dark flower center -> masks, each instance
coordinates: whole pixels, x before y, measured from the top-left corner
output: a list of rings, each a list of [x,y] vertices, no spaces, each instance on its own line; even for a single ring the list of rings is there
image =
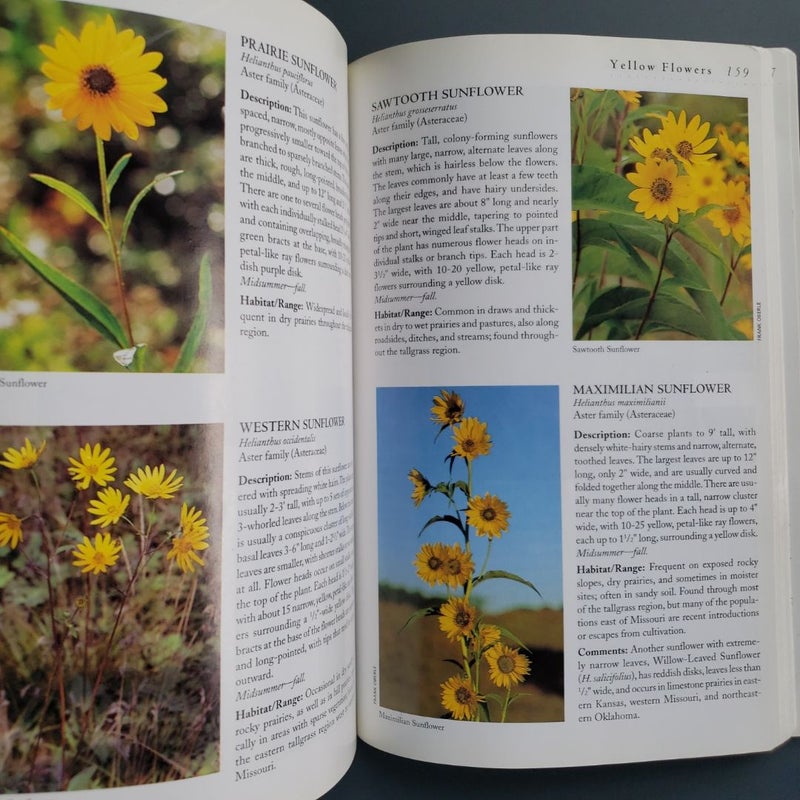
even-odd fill
[[[85,69],[82,75],[82,82],[85,89],[94,95],[108,95],[114,90],[117,84],[115,77],[105,66],[93,66]]]
[[[497,659],[497,664],[498,670],[504,674],[510,674],[514,672],[515,664],[514,659],[507,655],[503,655]]]
[[[472,693],[468,687],[460,686],[455,692],[455,698],[458,703],[462,705],[470,705],[472,698]]]
[[[741,210],[738,206],[733,206],[723,210],[723,216],[730,225],[734,225],[740,221],[742,215]]]
[[[654,199],[660,202],[665,202],[669,200],[672,194],[672,184],[668,179],[661,177],[657,177],[652,183],[650,187],[651,194]]]
[[[463,610],[456,613],[454,620],[457,626],[461,628],[465,628],[469,626],[471,621],[471,618],[469,613]]]
[[[466,452],[472,452],[476,447],[474,440],[470,439],[467,439],[462,442],[462,449]]]
[[[460,574],[461,570],[461,565],[459,559],[450,559],[446,564],[445,568],[449,575],[455,575],[453,576]]]
[[[693,146],[691,142],[687,140],[683,140],[677,145],[676,149],[679,156],[687,160],[691,160],[693,153]]]
[[[428,566],[431,571],[437,571],[441,568],[443,564],[442,560],[435,556],[431,556],[428,560]]]
[[[489,522],[493,521],[496,517],[496,513],[495,509],[491,507],[486,507],[481,513],[481,518],[485,521]]]

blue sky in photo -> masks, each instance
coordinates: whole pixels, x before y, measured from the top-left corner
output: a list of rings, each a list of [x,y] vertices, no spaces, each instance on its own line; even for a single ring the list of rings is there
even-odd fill
[[[445,587],[431,587],[419,578],[412,562],[423,543],[439,542],[464,544],[462,534],[453,524],[437,522],[417,536],[430,517],[451,513],[444,495],[432,494],[417,508],[411,499],[412,484],[408,478],[409,469],[416,468],[433,484],[450,480],[446,458],[453,446],[452,432],[445,430],[437,437],[439,426],[430,419],[433,400],[442,388],[458,392],[466,406],[465,415],[487,423],[492,445],[490,454],[473,459],[473,495],[495,494],[507,504],[511,516],[508,530],[493,542],[488,568],[510,571],[532,582],[543,595],[540,599],[530,588],[507,580],[490,580],[476,588],[474,597],[492,612],[520,606],[561,608],[563,602],[562,573],[560,462],[557,386],[500,386],[478,387],[439,386],[384,388],[377,389],[379,564],[380,581],[444,597]],[[470,532],[476,571],[482,566],[488,539]],[[464,459],[456,458],[452,480],[467,480]],[[464,496],[457,492],[460,509],[467,505]]]

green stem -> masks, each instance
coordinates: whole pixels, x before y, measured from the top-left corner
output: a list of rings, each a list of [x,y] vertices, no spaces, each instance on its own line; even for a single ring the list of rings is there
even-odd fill
[[[661,250],[657,277],[649,298],[647,306],[635,336],[635,340],[639,340],[642,333],[647,322],[663,275],[668,247],[674,232],[665,221],[665,230],[666,234],[664,244]]]
[[[733,252],[731,254],[731,261],[732,261],[727,278],[726,284],[720,299],[720,308],[724,305],[737,265],[738,266],[740,253],[734,259]]]
[[[123,320],[130,348],[134,346],[131,322],[127,305],[125,285],[122,270],[120,246],[114,237],[110,203],[110,194],[104,148],[102,139],[96,135],[96,143],[104,223],[103,227],[110,245],[112,261],[114,266],[118,292],[123,313]]]

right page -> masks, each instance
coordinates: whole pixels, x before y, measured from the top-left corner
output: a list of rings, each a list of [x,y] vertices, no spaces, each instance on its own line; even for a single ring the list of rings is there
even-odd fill
[[[568,37],[506,36],[440,40],[392,48],[351,65],[357,503],[359,732],[368,743],[404,756],[481,767],[531,767],[688,757],[774,748],[796,725],[789,564],[789,477],[785,409],[787,364],[796,364],[796,342],[788,348],[784,333],[796,329],[796,286],[782,274],[794,268],[794,197],[796,96],[793,57],[749,47]]]

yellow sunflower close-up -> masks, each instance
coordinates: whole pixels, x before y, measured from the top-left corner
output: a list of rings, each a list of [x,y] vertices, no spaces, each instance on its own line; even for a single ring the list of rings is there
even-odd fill
[[[627,174],[627,179],[637,187],[627,196],[636,204],[635,210],[647,219],[654,217],[661,221],[667,218],[675,224],[679,219],[679,211],[686,208],[690,203],[689,193],[690,189],[689,180],[685,175],[678,175],[678,165],[673,160],[649,159],[642,163],[637,163],[635,171]]]
[[[487,431],[487,424],[473,417],[467,417],[459,425],[453,429],[454,445],[453,451],[455,455],[462,457],[470,461],[479,456],[488,454],[492,447],[491,439]]]
[[[49,80],[44,87],[48,97],[48,109],[60,110],[65,120],[74,121],[79,130],[93,129],[97,136],[106,141],[110,139],[112,129],[134,140],[139,138],[139,126],[148,127],[155,125],[154,113],[167,111],[167,104],[156,93],[166,85],[166,80],[154,71],[164,58],[160,52],[145,52],[146,40],[129,28],[118,32],[112,16],[107,15],[101,24],[91,20],[85,23],[78,37],[64,28],[59,29],[53,45],[42,44],[38,47],[47,59],[40,69]]]
[[[4,512],[0,512],[0,546],[7,546],[12,549],[16,548],[22,540],[22,520],[14,514]]]
[[[445,578],[445,583],[452,588],[458,588],[464,585],[470,578],[474,571],[474,563],[470,554],[466,552],[457,544],[446,547],[443,570]]]
[[[505,502],[494,495],[487,493],[483,497],[477,496],[470,497],[466,514],[468,524],[475,528],[478,535],[492,538],[501,536],[508,528],[510,513]]]
[[[99,444],[90,445],[86,444],[79,449],[79,459],[68,458],[72,466],[68,467],[68,472],[79,490],[86,490],[92,482],[103,488],[114,479],[114,473],[118,470],[114,465],[115,459],[111,454],[110,448],[104,448]]]
[[[750,242],[751,234],[751,222],[749,196],[747,191],[747,187],[744,181],[728,180],[714,199],[722,207],[713,209],[708,214],[708,218],[723,236],[732,236],[741,247]]]
[[[412,468],[409,472],[408,476],[413,485],[412,494],[412,499],[416,507],[419,506],[424,499],[428,494],[432,488],[429,482],[419,470]]]
[[[185,573],[195,571],[195,565],[205,566],[205,562],[197,553],[208,548],[209,544],[205,541],[209,535],[206,520],[202,516],[202,511],[183,503],[181,513],[181,534],[173,539],[171,549],[167,554],[167,559],[174,559],[181,570]]]
[[[462,420],[465,409],[465,405],[461,397],[456,393],[442,389],[439,395],[433,398],[433,405],[431,409],[431,417],[433,421],[445,426],[456,424]]]
[[[37,447],[32,444],[27,437],[22,447],[18,448],[9,448],[2,453],[2,460],[0,460],[0,465],[14,470],[25,469],[29,468],[35,465],[47,445],[45,440]]]
[[[453,720],[475,721],[479,704],[483,699],[474,690],[468,679],[460,675],[455,675],[440,685],[441,693],[441,702],[445,709],[451,713]]]
[[[716,158],[716,153],[710,152],[716,143],[716,138],[706,138],[710,128],[710,122],[702,122],[700,116],[696,115],[687,123],[686,111],[682,109],[677,119],[671,110],[662,121],[661,138],[667,148],[683,163],[692,164]]]
[[[134,492],[150,499],[172,499],[183,483],[183,478],[177,475],[177,470],[173,469],[167,477],[165,466],[162,464],[156,467],[146,466],[129,475],[124,484]]]
[[[477,609],[464,599],[458,598],[452,598],[440,606],[439,626],[442,631],[451,641],[455,641],[462,637],[467,637],[471,636],[478,620],[478,614]]]
[[[424,544],[417,554],[414,563],[419,578],[432,586],[446,582],[445,565],[445,561],[447,554],[447,546],[439,543],[432,544]]]
[[[130,496],[113,487],[108,487],[98,491],[97,498],[90,502],[87,510],[89,514],[93,515],[97,518],[90,521],[92,525],[99,525],[104,528],[117,523],[123,515],[128,507],[130,500]]]
[[[530,660],[516,649],[499,642],[485,651],[485,656],[489,669],[490,680],[498,687],[508,689],[522,682],[530,671]]]
[[[119,541],[111,539],[111,533],[97,533],[93,542],[84,535],[82,543],[77,545],[72,554],[74,558],[73,565],[81,569],[83,573],[99,574],[104,573],[117,562],[122,546]]]

